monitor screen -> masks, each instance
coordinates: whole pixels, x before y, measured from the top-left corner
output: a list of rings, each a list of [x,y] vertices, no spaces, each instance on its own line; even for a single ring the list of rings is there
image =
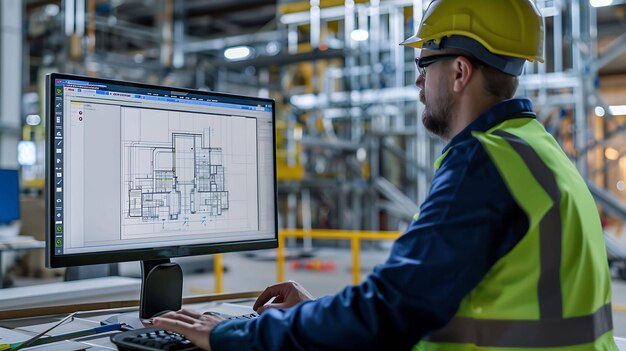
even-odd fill
[[[0,225],[7,225],[20,218],[19,187],[18,170],[0,169]]]
[[[274,100],[268,99],[141,84],[61,74],[52,74],[47,77],[47,174],[48,234],[47,265],[52,267],[167,258],[192,255],[277,247]]]

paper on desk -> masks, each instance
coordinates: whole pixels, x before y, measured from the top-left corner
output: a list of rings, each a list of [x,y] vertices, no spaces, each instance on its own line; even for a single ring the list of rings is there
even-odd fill
[[[30,338],[31,336],[25,333],[13,330],[0,327],[0,344],[10,344],[24,341]]]
[[[229,303],[222,303],[206,308],[201,309],[202,312],[208,311],[221,313],[222,314],[233,316],[249,314],[254,312],[251,305],[246,306],[246,305],[235,304]]]
[[[84,343],[72,341],[61,341],[58,342],[36,346],[24,348],[23,350],[28,351],[69,351],[84,350],[91,347],[89,345]]]
[[[100,322],[75,317],[72,321],[63,324],[55,328],[51,331],[46,334],[50,336],[68,333],[82,330],[94,328],[100,326]],[[19,331],[25,331],[37,334],[42,332],[48,329],[54,325],[58,323],[58,321],[53,321],[55,322],[27,326],[19,327],[14,330]]]
[[[83,350],[89,348],[90,345],[80,342],[71,341],[63,341],[25,348],[23,350],[44,351],[66,351]],[[68,323],[63,324],[55,328],[47,334],[51,336],[68,333],[81,330],[93,328],[100,325],[98,322],[79,318],[74,318],[74,320]],[[21,327],[15,329],[38,334],[46,330],[59,322],[57,321],[54,322]],[[26,339],[31,338],[28,335]]]

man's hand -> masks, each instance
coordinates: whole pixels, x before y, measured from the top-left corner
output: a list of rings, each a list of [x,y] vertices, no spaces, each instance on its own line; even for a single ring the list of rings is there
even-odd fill
[[[313,300],[315,298],[300,285],[294,281],[287,281],[270,286],[263,291],[254,304],[253,309],[260,314],[270,308],[289,308],[303,301]],[[271,298],[275,298],[272,302],[266,305],[266,304]]]
[[[177,312],[170,312],[153,319],[153,326],[172,331],[182,335],[198,347],[204,350],[211,351],[209,337],[211,330],[220,322],[225,319],[217,315],[212,314],[208,311],[205,315],[191,310],[183,309]]]

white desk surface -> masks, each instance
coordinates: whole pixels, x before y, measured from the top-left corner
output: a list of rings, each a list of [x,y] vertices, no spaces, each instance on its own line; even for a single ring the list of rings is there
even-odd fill
[[[139,314],[136,308],[128,308],[114,311],[107,310],[79,312],[75,315],[74,320],[52,330],[48,335],[56,335],[95,327],[108,318],[121,313],[133,316]],[[66,314],[48,316],[0,320],[0,341],[4,331],[7,336],[10,332],[21,333],[25,337],[43,331],[53,323],[68,315]],[[32,350],[88,350],[92,351],[113,350],[117,349],[110,340],[110,336],[117,332],[109,332],[81,338],[75,341],[56,343],[25,349],[25,351]],[[244,298],[234,298],[230,300],[204,302],[185,304],[184,307],[204,312],[211,311],[234,315],[252,313],[251,307],[255,300],[254,298],[246,297]]]

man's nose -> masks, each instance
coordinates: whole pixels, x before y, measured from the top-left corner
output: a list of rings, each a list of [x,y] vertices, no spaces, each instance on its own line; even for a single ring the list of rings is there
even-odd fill
[[[415,85],[419,88],[423,88],[424,81],[424,77],[423,79],[422,75],[418,75],[416,81],[415,80]]]

